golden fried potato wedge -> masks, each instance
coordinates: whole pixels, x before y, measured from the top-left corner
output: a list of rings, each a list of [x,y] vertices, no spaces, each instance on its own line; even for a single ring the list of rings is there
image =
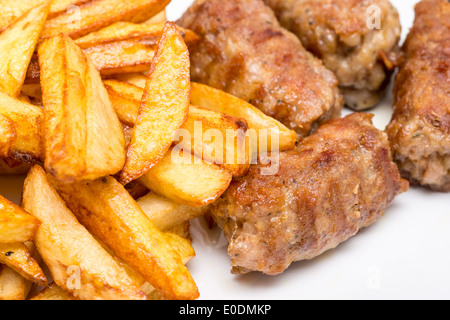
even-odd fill
[[[234,177],[239,177],[245,175],[249,170],[252,154],[251,141],[247,135],[248,125],[244,119],[240,119],[221,113],[193,106],[190,106],[189,115],[186,121],[179,130],[175,139],[177,141],[176,146],[181,149],[191,152],[198,157],[208,162],[216,164],[230,171]]]
[[[250,164],[252,151],[249,138],[246,134],[248,127],[245,120],[236,118],[225,114],[197,107],[191,105],[189,108],[188,116],[175,135],[175,140],[182,142],[177,142],[177,146],[196,155],[198,157],[209,162],[217,164],[227,169],[232,172],[233,176],[238,177],[244,175],[248,171]],[[120,121],[130,127],[134,126],[141,103],[143,93],[143,89],[129,83],[113,79],[103,81],[108,92],[111,101]]]
[[[144,24],[148,24],[163,23],[167,21],[167,14],[166,10],[164,10],[157,14],[153,17],[143,22],[140,23]]]
[[[108,76],[120,73],[140,72],[147,71],[153,59],[155,53],[156,45],[150,42],[150,44],[133,40],[123,40],[83,49],[85,54],[90,57],[95,66],[100,72],[102,76]]]
[[[75,40],[76,43],[83,49],[110,43],[118,41],[133,40],[137,42],[157,45],[163,33],[165,23],[145,24],[137,24],[129,22],[122,22],[124,21],[115,23],[97,31]],[[199,40],[199,38],[193,31],[177,26],[176,26],[180,33],[186,43],[191,43]]]
[[[280,151],[294,148],[296,141],[296,133],[285,126],[276,120],[266,115],[260,110],[243,100],[219,90],[206,85],[192,82],[191,87],[191,103],[197,106],[215,111],[224,113],[235,117],[242,118],[246,120],[250,129],[254,147],[261,152],[268,151]]]
[[[208,206],[198,207],[191,207],[184,205],[151,192],[137,200],[137,203],[152,222],[162,231],[166,231],[184,222],[204,215],[208,210]]]
[[[67,205],[83,225],[114,251],[116,255],[128,264],[164,295],[168,299],[196,299],[198,295],[198,289],[188,270],[183,264],[179,255],[171,246],[161,231],[157,229],[121,184],[112,177],[105,177],[92,181],[84,181],[71,184],[64,184],[54,180],[53,182]]]
[[[15,141],[16,134],[15,131],[15,127],[14,123],[7,115],[1,114],[0,115],[0,156],[3,157],[8,157],[10,154]]]
[[[51,284],[40,291],[31,298],[27,300],[75,300],[77,299],[56,284],[57,283],[53,282]]]
[[[19,274],[12,269],[5,265],[0,265],[0,300],[25,300],[29,293],[33,283],[27,280]]]
[[[87,34],[98,30],[115,22],[122,21],[128,21],[137,23],[145,21],[149,19],[164,9],[171,0],[96,0],[81,6],[74,12],[64,12],[48,20],[42,34],[42,38],[49,38],[58,34],[65,34],[74,39],[78,38]]]
[[[0,242],[0,262],[7,265],[26,279],[32,282],[36,283],[41,286],[45,286],[49,283],[44,273],[36,260],[33,255],[34,245],[29,242],[26,244],[22,243],[2,244]]]
[[[6,138],[6,145],[2,145],[2,148],[9,147],[8,155],[12,158],[25,161],[42,160],[44,156],[43,151],[43,139],[41,133],[41,126],[44,120],[44,113],[42,109],[33,105],[27,103],[15,98],[11,97],[5,93],[0,92],[0,118],[4,119],[0,123],[1,131],[7,133],[14,134],[14,138]],[[14,129],[11,131],[10,125],[13,125]],[[2,153],[4,156],[5,150]]]
[[[0,197],[0,243],[6,244],[7,243],[17,243],[32,240],[41,222],[36,218],[28,213],[20,207],[1,196]]]
[[[144,90],[146,82],[146,77],[145,73],[139,72],[137,73],[132,73],[118,74],[114,76],[114,79],[128,83],[136,86]]]
[[[43,101],[45,112],[45,168],[61,181],[71,182],[84,179],[93,179],[103,176],[116,173],[122,169],[125,161],[125,139],[121,125],[115,113],[99,74],[90,60],[86,57],[78,46],[68,36],[57,36],[43,42],[39,48],[39,57],[41,73],[41,84]]]
[[[34,7],[42,4],[49,1],[47,0],[2,0],[0,3],[0,33],[4,30],[18,19],[28,11]],[[65,11],[68,11],[68,13],[74,12],[77,8],[75,7],[91,1],[93,0],[53,0],[49,2],[51,2],[50,11],[48,16],[49,18],[54,16]]]
[[[193,207],[200,207],[211,203],[218,199],[225,191],[231,182],[232,176],[231,172],[217,165],[209,163],[189,153],[181,151],[177,149],[171,148],[159,163],[138,180],[149,189],[160,195],[182,204]]]
[[[188,49],[174,23],[166,22],[163,33],[151,66],[142,101],[131,137],[131,141],[127,148],[127,155],[125,165],[120,175],[120,183],[125,184],[140,177],[159,162],[172,144],[176,132],[185,121],[189,112],[190,89],[190,63]]]
[[[30,62],[38,40],[43,29],[49,10],[49,2],[47,1],[30,10],[21,17],[0,34],[0,90],[14,97],[18,97],[25,79]]]
[[[145,295],[138,289],[136,285],[128,276],[126,272],[102,247],[84,227],[80,224],[48,181],[47,176],[42,167],[35,165],[30,171],[24,183],[23,200],[23,208],[38,218],[42,223],[35,236],[35,243],[41,257],[49,269],[56,284],[77,298],[89,300],[94,299],[105,299],[109,300],[124,299],[135,299],[139,300],[146,299]]]

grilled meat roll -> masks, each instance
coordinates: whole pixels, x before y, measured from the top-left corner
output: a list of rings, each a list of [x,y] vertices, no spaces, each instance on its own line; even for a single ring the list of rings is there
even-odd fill
[[[280,26],[272,10],[260,0],[197,0],[176,24],[191,29],[200,36],[201,40],[190,46],[192,80],[203,83],[222,90],[248,101],[270,116],[275,118],[302,136],[306,136],[316,129],[320,124],[329,119],[339,117],[343,104],[343,98],[339,91],[335,75],[323,66],[322,62],[304,49],[297,37]]]
[[[229,241],[228,252],[231,258],[233,273],[245,273],[251,271],[258,271],[271,275],[282,273],[292,262],[307,259],[311,259],[332,248],[356,234],[360,229],[374,223],[384,212],[395,196],[408,189],[408,182],[402,179],[396,165],[392,160],[387,135],[373,126],[371,122],[372,115],[359,113],[355,113],[342,119],[332,120],[320,127],[316,132],[302,141],[297,149],[279,153],[279,172],[274,175],[262,175],[262,171],[267,165],[253,165],[248,175],[233,181],[229,189],[211,208],[211,213]]]
[[[344,95],[346,104],[350,108],[356,110],[364,110],[375,106],[383,96],[391,77],[392,72],[399,60],[399,42],[401,34],[401,27],[398,13],[388,0],[264,0],[275,12],[282,26],[286,28],[298,36],[305,48],[324,61],[325,66],[335,73],[338,79],[341,91]]]

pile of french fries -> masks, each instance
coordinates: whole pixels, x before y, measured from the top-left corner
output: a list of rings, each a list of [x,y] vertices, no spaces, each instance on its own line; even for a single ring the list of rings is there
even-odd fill
[[[189,231],[189,221],[207,214],[209,205],[223,194],[233,179],[244,175],[260,153],[295,148],[296,134],[244,101],[208,86],[191,82],[188,45],[198,40],[197,35],[165,20],[165,8],[170,0],[2,0],[0,7],[0,174],[26,174],[21,203],[15,204],[0,196],[0,299],[66,300],[121,299],[198,299],[199,290],[186,265],[195,255]]]

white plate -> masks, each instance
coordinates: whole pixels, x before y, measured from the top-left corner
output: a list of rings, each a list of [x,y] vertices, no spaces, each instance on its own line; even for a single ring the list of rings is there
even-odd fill
[[[206,231],[199,220],[194,221],[192,231],[197,255],[188,265],[200,291],[200,299],[225,300],[235,300],[254,299],[258,300],[338,299],[450,299],[450,194],[436,193],[420,188],[412,188],[409,192],[398,197],[393,204],[379,221],[338,247],[311,261],[294,263],[287,271],[277,276],[267,276],[257,273],[237,276],[230,274],[230,261],[226,251],[226,242],[220,230]],[[0,177],[0,194],[19,204],[24,177]],[[400,12],[404,37],[413,21],[413,6],[417,1],[391,0]],[[375,114],[374,123],[379,129],[384,129],[391,117],[391,103],[392,95],[388,95],[383,103],[376,110],[370,111]],[[192,2],[191,0],[173,0],[168,9],[168,18],[175,21]]]

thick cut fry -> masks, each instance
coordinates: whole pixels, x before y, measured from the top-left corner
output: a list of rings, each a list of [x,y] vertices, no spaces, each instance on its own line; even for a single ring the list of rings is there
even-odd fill
[[[67,35],[74,39],[81,37],[91,32],[96,31],[115,22],[122,21],[128,21],[137,23],[145,21],[149,19],[164,9],[171,0],[96,0],[80,6],[77,10],[62,13],[48,20],[42,35],[43,38],[48,38],[62,33]]]
[[[31,298],[28,300],[76,300],[73,296],[60,287],[54,282],[47,287],[40,291]]]
[[[76,43],[83,49],[109,43],[118,41],[133,40],[137,42],[157,45],[163,33],[165,23],[145,24],[138,24],[127,22],[118,22],[102,29],[75,40]],[[199,40],[199,37],[195,33],[190,30],[176,26],[180,33],[186,43],[191,43]]]
[[[0,32],[6,29],[9,25],[13,23],[28,11],[34,7],[49,1],[47,0],[2,0],[0,3]],[[57,14],[68,10],[69,13],[74,11],[77,7],[70,7],[73,6],[78,6],[84,3],[89,2],[93,0],[52,0],[50,7],[49,18],[57,15]]]
[[[156,54],[152,63],[135,125],[132,134],[130,143],[127,148],[127,155],[125,165],[120,176],[120,182],[125,184],[140,177],[159,162],[172,144],[176,132],[185,121],[189,112],[190,90],[190,65],[188,49],[175,25],[171,22],[166,22],[164,29]]]
[[[27,280],[19,274],[7,266],[5,265],[0,265],[0,300],[25,300],[33,284]]]
[[[42,286],[46,286],[48,283],[47,279],[44,273],[39,265],[37,261],[34,257],[32,251],[34,251],[34,245],[28,241],[27,245],[23,243],[7,244],[0,244],[0,262],[7,265],[28,280]]]
[[[163,23],[167,21],[167,14],[166,10],[164,10],[162,11],[153,17],[149,19],[146,21],[142,22],[142,24],[148,24]]]
[[[6,115],[0,114],[0,156],[4,157],[8,157],[10,155],[13,145],[14,144],[16,135],[14,122]]]
[[[17,97],[20,93],[35,47],[45,23],[49,9],[49,3],[48,1],[35,7],[26,13],[13,24],[0,34],[0,90],[11,96]]]
[[[128,40],[123,40],[91,47],[83,49],[83,52],[89,57],[100,72],[102,76],[107,76],[122,73],[138,72],[147,71],[153,59],[155,53],[156,45],[152,43],[146,43],[142,41]]]
[[[31,215],[15,204],[1,196],[0,197],[0,243],[17,243],[32,240],[40,223],[38,219]]]
[[[9,133],[14,134],[14,138],[7,139],[6,145],[9,150],[8,152],[9,156],[18,160],[30,161],[43,159],[43,140],[41,136],[41,125],[44,119],[44,113],[42,109],[14,98],[0,91],[0,118],[4,119],[0,124],[1,130],[7,133],[9,128]],[[11,125],[15,128],[11,131]],[[1,146],[5,149],[5,144]]]
[[[291,149],[295,148],[296,138],[296,133],[285,126],[276,120],[266,115],[261,111],[243,100],[217,89],[198,83],[191,83],[191,104],[218,112],[225,113],[235,117],[242,118],[246,120],[250,129],[253,130],[251,135],[254,147],[261,152],[268,151],[279,151]]]
[[[143,89],[145,88],[146,81],[146,77],[145,73],[139,72],[141,73],[134,73],[118,74],[114,76],[114,79],[116,79],[136,86]]]
[[[65,36],[57,36],[43,42],[39,49],[39,58],[41,70],[41,84],[45,116],[45,168],[62,181],[71,182],[84,179],[93,179],[103,176],[116,173],[122,169],[125,159],[125,140],[121,125],[115,113],[99,74],[90,60],[72,40]]]
[[[23,195],[23,205],[26,210],[41,220],[42,223],[35,236],[35,244],[43,260],[48,267],[55,282],[66,291],[70,293],[75,297],[81,299],[136,299],[140,300],[146,298],[133,281],[128,277],[126,273],[79,222],[65,205],[63,201],[49,183],[42,167],[36,165],[30,171],[25,181]]]
[[[187,120],[182,124],[175,137],[175,141],[180,141],[177,146],[196,155],[198,157],[209,162],[217,164],[227,169],[232,172],[233,176],[238,177],[244,175],[249,169],[251,157],[251,149],[250,140],[246,134],[248,128],[245,120],[236,118],[225,114],[197,107],[191,105],[189,109]],[[134,85],[121,81],[112,79],[103,81],[106,88],[113,106],[118,116],[120,121],[130,127],[134,126],[141,103],[142,97],[144,90]]]
[[[206,162],[190,153],[188,153],[172,148],[169,151],[158,164],[138,180],[151,190],[160,195],[186,205],[194,207],[200,207],[212,203],[220,197],[228,187],[232,179],[232,174],[227,170],[217,165]]]
[[[164,24],[147,25],[143,25],[126,22],[119,22],[78,39],[75,42],[92,61],[103,77],[119,74],[135,72],[147,72],[151,65],[158,42],[162,34]],[[40,76],[39,66],[37,56],[33,56],[32,60],[27,72],[26,83],[33,83],[38,81]],[[199,38],[192,31],[177,27],[185,40],[186,43],[192,43]]]
[[[163,294],[167,299],[196,299],[198,295],[198,290],[188,270],[183,264],[179,255],[165,238],[163,233],[156,228],[121,184],[112,177],[104,177],[93,181],[85,181],[72,184],[62,184],[56,180],[52,181],[68,206],[77,217],[79,221],[111,249],[120,258],[127,263]]]
[[[196,208],[187,206],[163,197],[151,192],[138,200],[137,203],[148,217],[160,230],[165,231],[191,219],[199,217],[205,214],[208,210],[208,206],[200,207]]]
[[[252,154],[251,145],[251,141],[247,135],[248,126],[245,120],[232,117],[226,114],[220,113],[205,109],[191,106],[189,112],[189,116],[178,132],[176,139],[176,146],[184,150],[189,151],[198,157],[204,160],[218,165],[230,171],[234,177],[239,177],[245,175],[249,169]]]

